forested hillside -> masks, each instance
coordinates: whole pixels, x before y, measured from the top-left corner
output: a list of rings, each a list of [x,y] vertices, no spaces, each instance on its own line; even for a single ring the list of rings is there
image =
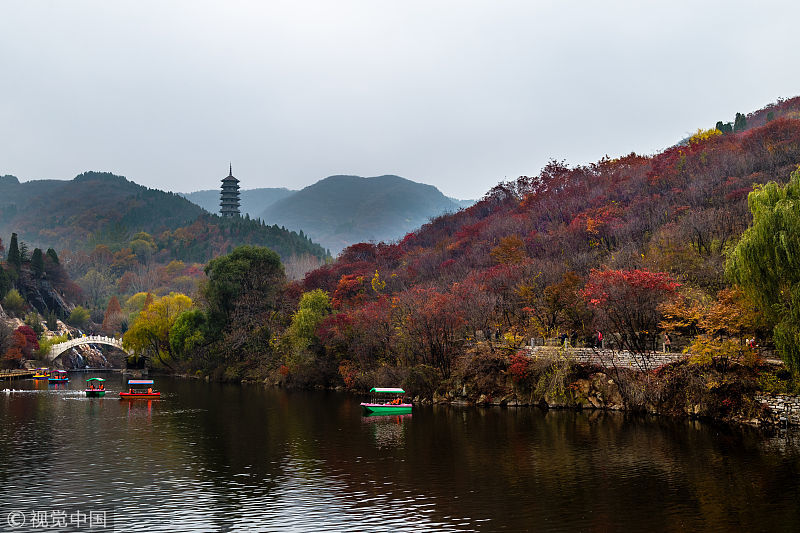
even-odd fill
[[[703,129],[679,145],[652,156],[629,155],[578,167],[553,160],[539,174],[496,185],[477,205],[432,220],[395,243],[361,243],[346,248],[338,258],[276,292],[284,274],[274,258],[258,249],[241,248],[209,265],[203,304],[172,317],[159,350],[150,350],[159,361],[208,372],[227,379],[264,376],[293,385],[341,385],[365,390],[377,383],[392,382],[430,399],[435,394],[481,397],[509,393],[510,379],[533,398],[561,405],[589,401],[570,388],[591,372],[560,355],[537,366],[517,350],[533,338],[581,346],[607,345],[645,359],[671,345],[692,354],[691,365],[664,371],[679,374],[615,373],[615,391],[630,408],[684,413],[689,395],[710,416],[752,416],[755,408],[742,392],[796,387],[800,381],[760,366],[761,346],[783,357],[797,376],[800,354],[793,339],[800,339],[799,273],[800,225],[796,197],[800,196],[800,97]],[[257,270],[239,268],[245,264],[263,264]],[[131,346],[143,346],[131,335]]]
[[[154,252],[168,259],[203,262],[240,244],[256,244],[272,248],[285,259],[295,256],[310,255],[324,259],[326,252],[304,236],[246,218],[230,221],[211,215],[179,195],[140,186],[122,177],[107,173],[87,172],[70,181],[45,180],[20,183],[15,177],[6,176],[0,183],[0,234],[18,233],[20,239],[35,246],[72,250],[90,250],[100,244],[114,249],[124,247],[135,233],[144,231],[154,237],[157,248]]]
[[[118,332],[126,324],[131,313],[144,303],[144,294],[160,295],[175,291],[194,295],[205,263],[241,245],[254,245],[268,247],[278,253],[290,278],[299,277],[325,260],[327,252],[303,235],[243,217],[227,219],[212,215],[178,195],[146,188],[110,173],[87,172],[70,181],[48,180],[22,182],[10,175],[0,179],[0,240],[19,242],[20,256],[16,271],[27,272],[35,249],[52,249],[61,259],[57,272],[63,271],[66,279],[73,279],[59,290],[87,310],[87,323],[97,331],[109,313],[116,316],[117,329],[106,327],[103,331]],[[65,320],[66,307],[56,309],[44,300],[40,305],[31,284],[23,276],[15,282],[16,288],[43,315],[54,310]],[[56,274],[44,271],[43,282],[48,283]]]
[[[769,346],[772,326],[748,297],[725,276],[726,253],[752,221],[747,199],[754,186],[771,181],[785,184],[800,163],[800,97],[737,118],[731,125],[724,121],[655,156],[629,155],[575,168],[554,160],[538,175],[498,184],[477,204],[459,212],[441,216],[393,244],[357,244],[346,249],[335,262],[307,274],[300,290],[306,293],[319,289],[329,293],[332,313],[321,321],[315,334],[314,357],[346,361],[343,372],[368,370],[389,362],[403,366],[426,363],[448,376],[454,359],[475,336],[495,338],[502,344],[516,344],[532,337],[568,336],[576,343],[591,345],[600,331],[613,332],[626,348],[643,351],[659,348],[663,330],[718,351],[732,339],[735,347],[747,336],[757,336]],[[724,323],[723,316],[740,318],[738,325]]]

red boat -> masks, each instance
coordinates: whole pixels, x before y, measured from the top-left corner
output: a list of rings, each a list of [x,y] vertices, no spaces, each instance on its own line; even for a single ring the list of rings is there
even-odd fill
[[[153,390],[154,380],[132,380],[134,379],[128,381],[128,392],[119,392],[120,399],[156,399],[160,398],[161,392]]]

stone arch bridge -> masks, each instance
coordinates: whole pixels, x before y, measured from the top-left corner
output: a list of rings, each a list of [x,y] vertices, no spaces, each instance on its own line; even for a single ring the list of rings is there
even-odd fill
[[[68,340],[64,342],[52,345],[47,356],[47,361],[52,362],[63,353],[68,350],[77,346],[91,344],[102,344],[114,347],[131,355],[133,354],[123,347],[121,339],[117,339],[112,337],[94,335],[92,336],[84,336],[77,338]]]

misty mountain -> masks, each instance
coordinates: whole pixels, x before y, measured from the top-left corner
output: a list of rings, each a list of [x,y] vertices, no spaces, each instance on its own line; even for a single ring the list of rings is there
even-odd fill
[[[258,188],[254,189],[240,190],[240,206],[242,215],[249,214],[250,218],[255,218],[259,217],[263,210],[277,201],[285,198],[293,194],[298,191],[283,188]],[[178,194],[213,214],[218,214],[220,207],[220,189],[204,190],[186,193],[178,193]]]
[[[13,231],[31,246],[76,250],[91,250],[101,244],[113,251],[125,248],[134,234],[143,230],[154,237],[157,250],[166,259],[173,258],[188,261],[204,262],[241,244],[268,246],[280,254],[282,258],[307,255],[324,258],[325,251],[304,236],[275,226],[266,226],[254,220],[226,219],[209,214],[200,207],[177,194],[144,187],[117,175],[104,172],[86,172],[71,180],[39,180],[20,182],[15,176],[3,176],[0,180],[0,238],[7,239]]]
[[[456,204],[462,209],[467,208],[477,203],[477,200],[468,199],[464,200],[458,199],[451,197],[446,197],[450,200]]]
[[[411,181],[398,176],[388,175],[367,178],[356,176],[337,175],[331,176],[273,203],[260,213],[259,217],[269,224],[276,224],[302,232],[335,254],[351,244],[369,241],[391,241],[401,238],[407,233],[417,229],[431,219],[444,213],[457,211],[462,207],[459,202],[443,195],[436,187]]]

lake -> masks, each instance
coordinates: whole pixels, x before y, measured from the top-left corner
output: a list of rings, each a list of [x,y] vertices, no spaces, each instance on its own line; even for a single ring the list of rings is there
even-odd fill
[[[544,411],[534,408],[461,408],[446,406],[415,406],[412,415],[364,418],[359,410],[360,397],[330,392],[299,392],[156,377],[156,388],[164,392],[161,401],[120,401],[114,392],[103,398],[84,398],[82,390],[88,374],[70,373],[71,384],[59,387],[29,380],[0,383],[0,531],[10,530],[9,512],[26,519],[23,530],[30,530],[34,511],[45,511],[52,522],[55,513],[103,512],[118,531],[345,531],[689,531],[798,531],[800,521],[800,436],[768,436],[758,431],[659,418],[625,416],[621,413]],[[121,375],[104,373],[109,391],[123,389]]]

